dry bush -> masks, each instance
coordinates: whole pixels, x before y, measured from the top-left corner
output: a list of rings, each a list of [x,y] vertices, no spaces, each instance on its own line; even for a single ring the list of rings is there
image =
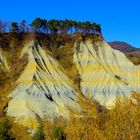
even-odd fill
[[[134,105],[132,104],[130,99],[120,100],[122,99],[117,99],[115,106],[112,110],[109,111],[109,119],[107,120],[105,124],[105,128],[104,132],[108,140],[136,140],[140,139],[140,118],[139,120],[140,112],[140,106],[138,105]]]
[[[65,129],[67,136],[68,139],[73,140],[77,139],[82,140],[80,139],[87,140],[103,140],[106,138],[103,135],[103,134],[100,129],[100,122],[98,118],[99,113],[98,112],[96,108],[96,104],[90,98],[90,94],[87,94],[87,97],[83,97],[82,94],[79,93],[78,97],[80,106],[81,106],[81,111],[77,113],[73,113],[70,115],[70,119],[68,120],[66,124],[67,124]]]
[[[74,47],[74,43],[68,43],[66,44],[64,45],[66,46],[62,46],[58,48],[54,47],[51,48],[52,54],[53,57],[57,60],[64,70],[62,71],[71,79],[72,79],[73,82],[75,78],[77,73],[77,69],[73,61],[74,50],[73,45]]]
[[[55,127],[59,126],[63,128],[66,135],[66,139],[71,140],[139,140],[140,138],[140,118],[139,120],[140,112],[140,108],[139,101],[140,97],[138,96],[135,97],[135,100],[137,100],[137,105],[132,103],[131,99],[123,99],[117,98],[116,103],[112,110],[108,110],[98,111],[96,104],[91,100],[89,98],[80,96],[79,102],[81,106],[82,110],[79,112],[71,112],[70,117],[67,121],[62,118],[57,118],[53,123],[49,122],[45,123],[46,139],[49,140],[53,140],[54,138],[52,134],[52,129]]]
[[[70,116],[71,117],[67,120],[64,119],[60,117],[61,118],[56,118],[53,123],[49,122],[45,123],[46,139],[48,140],[55,139],[52,133],[53,128],[58,127],[63,128],[64,132],[65,136],[66,134],[66,139],[71,140],[105,140],[105,136],[104,138],[102,131],[99,128],[99,120],[97,119],[98,114],[94,103],[93,101],[88,99],[87,97],[85,98],[83,98],[79,93],[79,102],[81,106],[81,111],[77,112],[71,111]]]
[[[140,112],[140,96],[134,93],[132,96],[133,100],[127,98],[123,99],[117,98],[115,105],[111,110],[99,110],[97,104],[91,100],[89,94],[87,97],[83,97],[80,93],[79,96],[79,103],[81,107],[80,111],[71,111],[69,119],[65,119],[62,117],[56,118],[53,122],[44,120],[42,124],[43,124],[44,132],[45,132],[46,140],[61,140],[59,136],[61,135],[63,136],[63,140],[67,139],[68,140],[139,140],[140,138],[140,118],[139,120]],[[21,139],[31,140],[32,139],[27,132],[27,129],[17,124],[13,123],[12,132],[16,138],[20,140]],[[60,135],[57,134],[60,132]]]
[[[13,120],[14,119],[10,117],[9,119],[10,119],[12,123],[12,127],[11,131],[13,135],[16,139],[17,140],[33,140],[32,137],[31,138],[29,131],[28,133],[28,128],[26,128],[19,124],[14,122]]]

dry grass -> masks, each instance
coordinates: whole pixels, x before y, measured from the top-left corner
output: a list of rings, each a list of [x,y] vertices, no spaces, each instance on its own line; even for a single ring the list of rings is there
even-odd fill
[[[62,71],[74,82],[72,83],[76,84],[75,82],[75,78],[78,72],[76,67],[73,61],[74,50],[73,45],[74,47],[74,43],[68,43],[66,44],[64,45],[66,46],[62,46],[58,48],[54,47],[51,48],[52,53],[53,57],[57,58],[56,59],[65,71]]]
[[[17,140],[33,140],[33,139],[30,135],[27,128],[25,128],[16,123],[13,123],[12,127],[13,126],[11,130],[11,131],[13,135],[16,139]]]
[[[103,108],[101,108],[90,99],[90,95],[84,97],[79,94],[79,103],[82,109],[80,112],[71,112],[69,120],[66,120],[60,117],[55,119],[53,123],[52,122],[44,121],[43,124],[44,131],[46,135],[46,140],[55,140],[53,133],[53,128],[58,127],[58,126],[62,128],[68,140],[140,140],[140,106],[139,104],[140,98],[137,94],[133,94],[133,97],[138,101],[137,105],[133,104],[131,100],[127,99],[121,100],[118,98],[114,107],[112,110],[106,110]],[[27,63],[27,56],[23,56],[20,60],[19,57],[22,47],[18,48],[17,44],[16,47],[9,50],[5,50],[5,55],[11,67],[11,71],[10,76],[5,73],[1,71],[0,74],[0,88],[0,102],[1,102],[0,106],[1,111],[9,101],[1,95],[5,96],[10,93],[12,89],[16,86],[14,83],[17,80]],[[77,70],[73,62],[73,43],[68,43],[63,47],[56,48],[56,47],[51,48],[52,54],[59,62],[64,69],[66,74],[72,80],[76,87],[78,87],[77,76]],[[27,129],[15,123],[13,123],[12,131],[17,140],[32,140],[27,131]],[[14,42],[11,42],[11,48],[14,44],[15,46]]]
[[[134,63],[132,64],[139,65],[140,65],[140,52],[137,52],[136,54],[132,52],[133,53],[130,53],[126,54],[127,58],[132,62]]]
[[[114,107],[112,110],[105,110],[100,112],[96,110],[96,106],[92,101],[87,98],[83,100],[80,99],[80,103],[83,110],[79,113],[72,113],[70,116],[69,120],[65,120],[62,118],[58,118],[52,123],[48,122],[44,122],[44,129],[46,133],[46,140],[55,140],[52,134],[52,132],[53,128],[58,126],[62,128],[63,128],[64,131],[66,136],[66,139],[71,140],[139,140],[140,138],[140,118],[139,120],[140,112],[140,105],[134,105],[130,99],[128,99],[122,100],[118,98]]]

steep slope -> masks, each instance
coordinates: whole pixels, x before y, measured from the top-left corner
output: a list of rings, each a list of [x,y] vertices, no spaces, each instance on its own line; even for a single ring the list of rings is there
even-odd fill
[[[8,96],[12,98],[8,105],[8,107],[7,114],[11,116],[15,117],[18,122],[26,126],[32,127],[36,127],[36,119],[40,119],[38,118],[45,119],[52,119],[59,116],[68,117],[69,109],[72,108],[77,108],[76,99],[76,94],[69,79],[67,77],[62,71],[58,64],[50,55],[45,53],[43,49],[36,43],[32,42],[31,42],[25,46],[22,51],[21,58],[24,54],[28,54],[28,63],[20,77],[17,81],[18,87],[17,85],[16,89]]]
[[[10,71],[11,67],[10,67],[6,57],[5,53],[1,48],[0,51],[0,98],[3,93],[3,89],[6,85],[5,84],[8,79],[9,79],[10,75]]]
[[[0,118],[3,113],[4,109],[4,108],[8,102],[8,99],[4,98],[3,97],[3,90],[5,87],[5,82],[8,78],[9,80],[10,73],[9,75],[10,71],[10,68],[8,64],[7,60],[3,51],[2,50],[1,48],[0,51]]]
[[[0,50],[0,68],[4,70],[5,71],[9,71],[10,68],[9,67],[6,59],[2,52],[1,48]]]
[[[93,42],[89,40],[85,42],[81,42],[80,44],[76,44],[75,47],[74,61],[81,77],[80,81],[80,86],[83,93],[85,95],[90,93],[92,98],[98,102],[102,105],[104,105],[107,107],[111,107],[114,103],[117,95],[118,96],[122,97],[126,96],[130,96],[133,90],[134,91],[138,93],[140,93],[140,66],[136,66],[126,58],[126,56],[122,53],[118,51],[111,48],[108,44],[103,41],[92,43]]]
[[[42,119],[46,119],[53,120],[54,118],[59,116],[68,117],[69,113],[69,109],[79,109],[77,101],[77,92],[73,89],[80,89],[85,96],[90,94],[92,99],[96,101],[102,105],[109,108],[113,105],[117,96],[122,97],[126,96],[130,96],[133,91],[140,93],[140,66],[135,66],[124,54],[119,51],[112,49],[106,42],[102,41],[96,41],[86,40],[79,43],[75,43],[73,48],[70,44],[68,48],[67,48],[70,52],[69,61],[67,61],[66,57],[67,55],[63,52],[62,58],[66,59],[62,61],[60,58],[61,56],[61,52],[63,48],[57,49],[59,50],[56,54],[55,59],[46,51],[46,52],[42,49],[38,43],[34,43],[34,41],[31,41],[27,44],[23,48],[21,55],[19,59],[26,55],[29,62],[25,66],[20,76],[16,82],[17,86],[9,95],[11,99],[8,105],[7,114],[11,116],[16,118],[17,121],[25,126],[34,127],[38,126],[37,120]],[[66,72],[59,66],[66,61],[64,65],[67,72]],[[71,62],[69,66],[65,64]],[[61,61],[59,64],[56,60]],[[68,69],[71,65],[72,69]],[[73,56],[73,62],[71,61]],[[55,53],[53,51],[53,56]],[[73,83],[70,81],[73,80]]]

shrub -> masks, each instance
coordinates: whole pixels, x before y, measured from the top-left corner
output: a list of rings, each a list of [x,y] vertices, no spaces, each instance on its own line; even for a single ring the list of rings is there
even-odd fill
[[[34,140],[45,140],[45,134],[42,128],[40,126],[36,131],[33,137]]]
[[[66,134],[64,133],[64,129],[63,128],[59,126],[55,126],[52,130],[52,134],[55,139],[60,140],[66,140]]]
[[[12,126],[10,122],[7,118],[4,118],[1,123],[0,126],[0,140],[11,140],[15,139],[13,138],[11,133],[10,130]]]
[[[72,112],[69,119],[60,121],[59,118],[55,120],[55,127],[53,127],[54,123],[47,123],[47,127],[46,130],[48,134],[47,136],[47,140],[55,139],[58,140],[65,140],[66,138],[72,140],[86,140],[84,139],[91,140],[139,140],[140,138],[140,118],[139,120],[140,112],[140,95],[134,94],[133,95],[133,99],[135,99],[135,102],[132,102],[132,100],[125,98],[123,99],[117,98],[114,107],[110,110],[105,110],[99,111],[96,109],[97,105],[93,103],[93,101],[89,99],[88,100],[89,95],[88,97],[83,99],[79,97],[79,102],[81,106],[82,110],[81,112]]]
[[[118,99],[117,100],[115,106],[112,110],[109,111],[109,118],[105,123],[105,129],[104,131],[106,136],[108,140],[117,140],[115,139],[122,140],[136,140],[140,139],[140,122],[139,118],[140,114],[140,106],[131,104],[131,100],[129,99],[122,100]]]

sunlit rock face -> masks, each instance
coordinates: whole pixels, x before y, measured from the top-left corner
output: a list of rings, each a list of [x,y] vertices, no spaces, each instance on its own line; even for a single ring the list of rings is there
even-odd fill
[[[10,70],[10,66],[9,68],[6,58],[3,54],[1,48],[0,51],[0,69],[4,70],[5,71],[9,71]]]
[[[138,93],[140,93],[140,66],[136,66],[126,58],[126,56],[122,53],[116,50],[113,50],[108,44],[103,41],[98,41],[100,42],[93,43],[90,41],[84,41],[86,42],[82,42],[79,44],[75,44],[75,48],[74,61],[81,77],[80,84],[81,89],[84,95],[89,94],[90,94],[92,98],[101,104],[109,108],[114,104],[116,97],[116,96],[123,97],[130,96],[133,90],[134,91]]]
[[[55,59],[53,59],[50,55],[45,53],[45,52],[37,43],[31,42],[30,43],[26,45],[22,51],[21,58],[23,54],[28,54],[28,63],[20,77],[17,81],[18,87],[17,85],[16,89],[8,96],[12,98],[8,105],[8,107],[7,114],[16,118],[16,120],[26,126],[28,126],[35,127],[36,123],[36,118],[47,119],[54,119],[54,118],[59,116],[68,117],[70,107],[71,108],[77,108],[76,98],[76,94],[69,79],[67,77],[62,71]]]
[[[79,74],[78,75],[79,80],[76,81],[80,83],[78,83],[74,86],[69,78],[64,74],[64,70],[60,66],[60,65],[50,54],[46,52],[41,48],[39,44],[32,42],[26,44],[21,53],[21,58],[24,54],[28,54],[28,63],[21,74],[17,81],[17,86],[9,96],[11,99],[8,105],[7,114],[15,118],[17,121],[25,126],[33,127],[37,127],[37,120],[42,119],[53,120],[55,117],[62,116],[66,119],[69,115],[69,109],[80,110],[77,101],[78,97],[76,92],[73,87],[78,86],[77,89],[79,88],[85,96],[90,94],[92,99],[96,100],[97,102],[106,107],[109,108],[114,104],[117,96],[122,97],[129,97],[132,92],[140,93],[140,66],[136,66],[131,62],[127,59],[125,55],[119,51],[113,49],[105,42],[103,41],[93,42],[89,40],[80,43],[76,43],[74,46],[74,51],[73,62],[77,69]],[[8,67],[5,58],[1,57],[3,55],[0,55],[0,67]]]

